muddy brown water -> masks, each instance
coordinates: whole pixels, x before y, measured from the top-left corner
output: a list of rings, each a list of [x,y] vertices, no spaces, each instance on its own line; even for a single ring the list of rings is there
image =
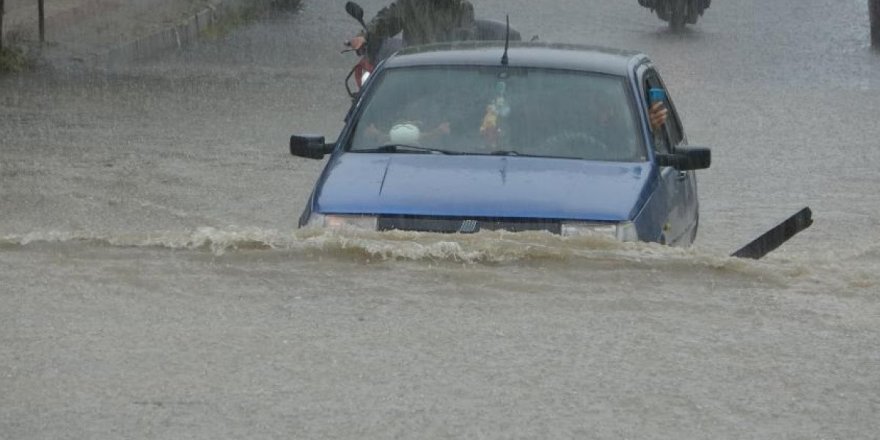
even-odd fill
[[[0,437],[7,438],[803,438],[874,438],[880,430],[880,330],[880,172],[880,126],[876,122],[880,58],[868,48],[868,18],[862,1],[716,2],[696,26],[676,35],[634,2],[477,1],[477,15],[501,18],[506,11],[524,35],[644,50],[658,63],[682,116],[691,144],[713,147],[713,168],[700,173],[701,231],[690,250],[531,234],[483,233],[465,237],[404,233],[320,233],[296,230],[295,223],[323,163],[287,156],[286,139],[291,133],[316,132],[335,138],[348,103],[340,82],[355,58],[339,54],[340,42],[357,29],[338,0],[307,3],[299,13],[267,18],[216,41],[124,68],[94,72],[65,66],[42,74],[0,77]],[[816,224],[762,261],[727,258],[728,253],[805,205],[814,209]],[[370,16],[382,2],[362,2]]]

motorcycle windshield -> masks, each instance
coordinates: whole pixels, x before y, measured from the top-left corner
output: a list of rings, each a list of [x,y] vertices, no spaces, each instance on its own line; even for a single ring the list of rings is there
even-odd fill
[[[455,154],[499,154],[626,162],[646,161],[647,155],[634,106],[623,77],[585,72],[539,68],[470,67],[466,66],[438,67],[389,68],[378,78],[360,115],[347,149],[353,152],[374,152],[381,146],[385,152],[413,153],[414,148],[388,149],[394,145],[433,149]]]

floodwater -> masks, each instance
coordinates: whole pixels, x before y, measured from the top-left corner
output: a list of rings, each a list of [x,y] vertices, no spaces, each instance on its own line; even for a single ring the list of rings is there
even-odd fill
[[[476,1],[478,16],[510,19],[525,36],[644,50],[657,63],[680,112],[691,144],[713,147],[714,166],[698,174],[702,226],[695,247],[684,249],[528,234],[483,233],[464,237],[405,233],[322,234],[295,230],[296,221],[323,163],[288,156],[287,136],[307,132],[337,136],[348,101],[341,83],[355,56],[339,53],[341,42],[358,29],[338,0],[307,1],[301,13],[267,19],[215,41],[125,68],[96,72],[73,68],[0,80],[0,438],[876,438],[880,429],[880,146],[880,54],[870,51],[864,0],[716,1],[698,25],[677,36],[636,2],[500,0]],[[737,260],[726,255],[805,205],[813,209],[816,224],[762,261]],[[363,1],[368,16],[379,10],[380,0]]]

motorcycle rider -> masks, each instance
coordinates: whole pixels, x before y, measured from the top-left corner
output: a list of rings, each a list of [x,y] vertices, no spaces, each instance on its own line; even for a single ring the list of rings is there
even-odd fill
[[[388,6],[382,9],[367,26],[367,34],[361,33],[350,40],[350,45],[355,49],[360,49],[366,42],[365,35],[369,35],[371,39],[383,40],[394,36],[402,31],[404,42],[408,46],[450,41],[455,41],[471,39],[475,33],[474,6],[467,0],[396,0]]]
[[[638,0],[639,4],[643,7],[652,9],[652,10],[657,8],[657,0]],[[711,0],[698,0],[697,4],[699,5],[702,11],[709,8],[711,4]]]

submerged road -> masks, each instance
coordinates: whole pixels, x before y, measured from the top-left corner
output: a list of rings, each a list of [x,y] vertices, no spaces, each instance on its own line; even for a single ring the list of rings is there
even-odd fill
[[[405,233],[344,235],[296,232],[295,223],[323,163],[287,156],[287,136],[310,131],[335,137],[348,104],[342,81],[355,56],[339,54],[341,42],[358,29],[338,0],[308,1],[301,12],[261,20],[220,39],[156,59],[109,71],[64,70],[0,79],[0,438],[573,438],[875,438],[880,429],[880,274],[880,124],[876,123],[880,89],[880,57],[869,48],[867,14],[862,0],[716,1],[697,25],[677,35],[635,2],[476,0],[477,15],[501,19],[506,12],[524,36],[645,50],[661,68],[692,144],[713,147],[714,167],[699,174],[702,231],[692,250],[563,239],[542,234],[452,237]],[[728,258],[728,253],[807,204],[816,213],[814,226],[758,263]],[[383,2],[362,2],[371,16]]]

